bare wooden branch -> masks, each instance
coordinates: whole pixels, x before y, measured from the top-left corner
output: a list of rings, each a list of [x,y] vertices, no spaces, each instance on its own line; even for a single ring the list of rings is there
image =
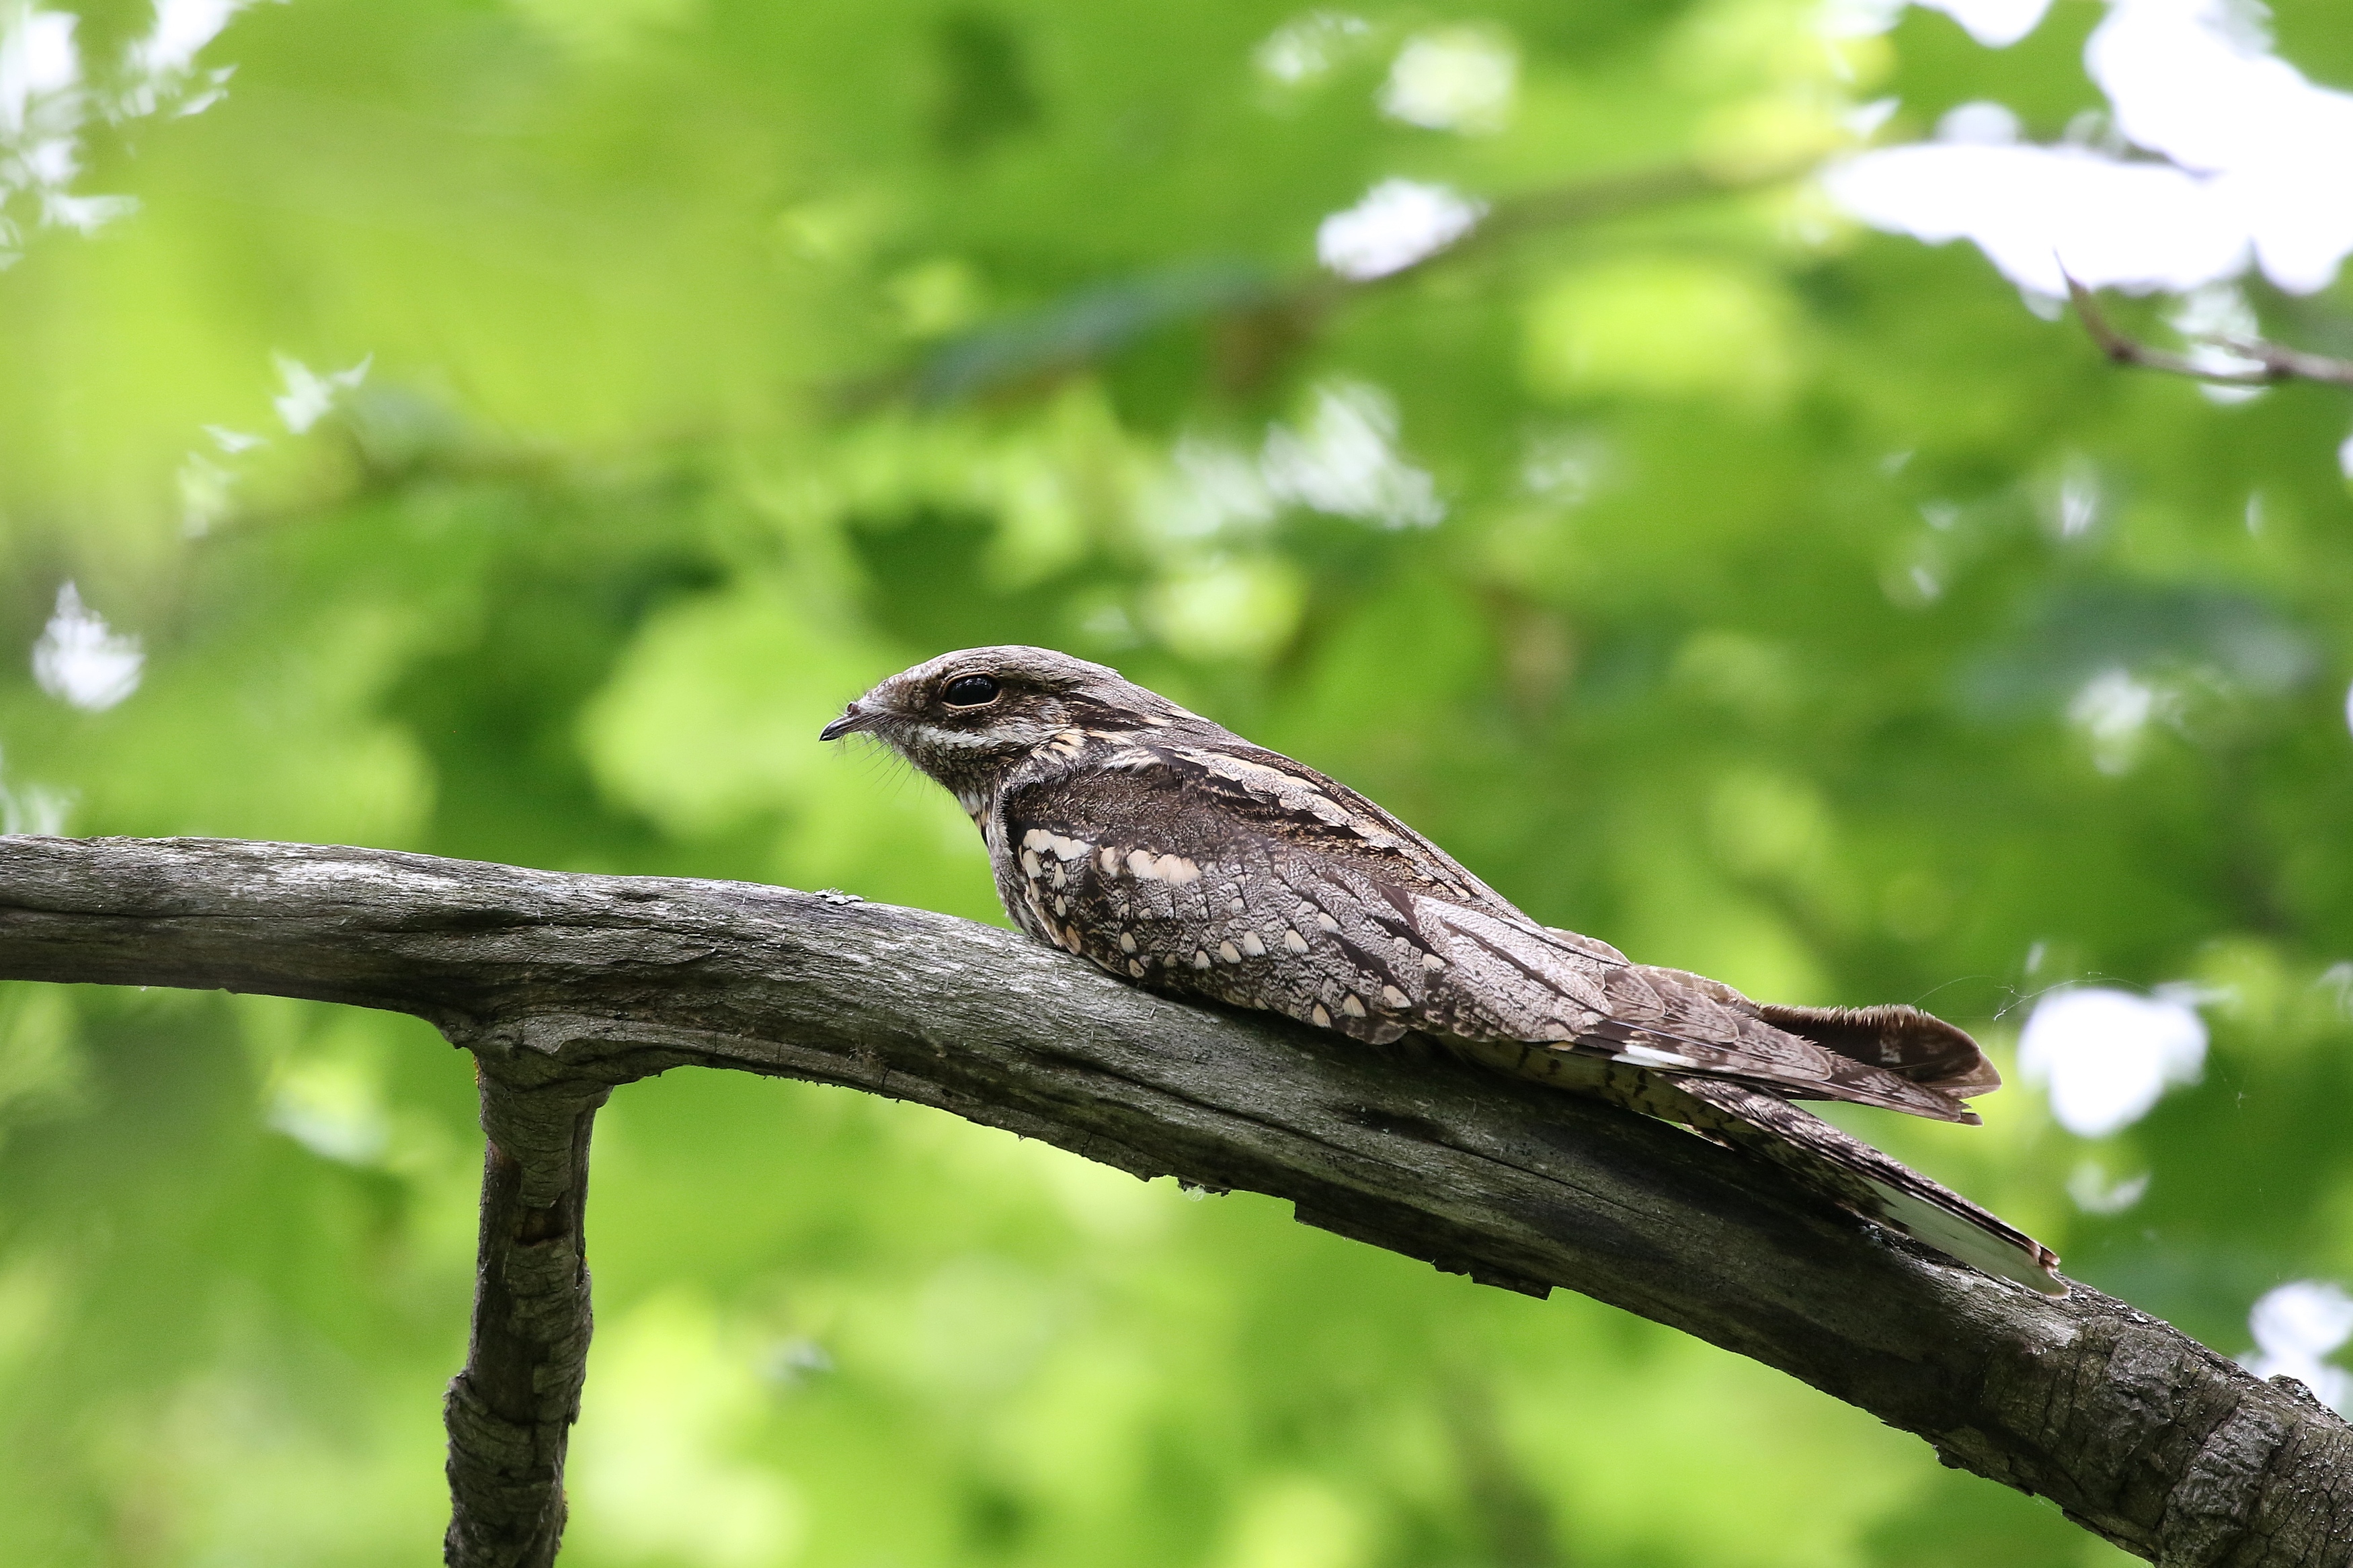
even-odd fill
[[[2223,336],[2204,340],[2251,363],[2252,368],[2241,370],[2202,364],[2192,357],[2160,350],[2123,334],[2105,318],[2093,291],[2071,276],[2065,277],[2071,297],[2087,333],[2111,361],[2223,385],[2263,386],[2295,379],[2353,387],[2353,363],[2284,347],[2262,340]]]
[[[445,1562],[459,1568],[547,1568],[555,1559],[565,1521],[563,1474],[570,1426],[577,1419],[591,1330],[590,1283],[586,1263],[584,1215],[592,1121],[611,1086],[526,1061],[482,1061],[478,1068],[486,1144],[474,1314],[466,1365],[452,1381],[445,1403],[452,1518],[445,1542]]]
[[[1570,1287],[1778,1367],[1932,1443],[1946,1461],[2055,1501],[2088,1530],[2166,1565],[2317,1568],[2353,1561],[2353,1432],[2291,1380],[2267,1384],[2156,1320],[2086,1288],[2056,1301],[1952,1265],[1782,1184],[1768,1170],[1662,1124],[1433,1058],[1403,1059],[1266,1017],[1206,1010],[1148,995],[1004,931],[933,914],[754,885],[556,874],[379,851],[203,840],[76,840],[0,838],[0,978],[229,988],[396,1009],[429,1018],[478,1057],[491,1134],[483,1279],[471,1360],[452,1398],[453,1563],[544,1563],[561,1523],[561,1430],[575,1405],[588,1317],[577,1205],[589,1113],[610,1085],[689,1063],[803,1079],[928,1104],[1125,1169],[1287,1197],[1303,1221],[1513,1289]]]

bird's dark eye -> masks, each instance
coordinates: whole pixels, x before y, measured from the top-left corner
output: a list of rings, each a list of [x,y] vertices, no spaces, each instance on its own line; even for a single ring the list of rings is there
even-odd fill
[[[992,677],[985,675],[968,675],[950,680],[942,690],[942,700],[951,708],[974,708],[986,705],[995,700],[1001,691],[999,682]]]

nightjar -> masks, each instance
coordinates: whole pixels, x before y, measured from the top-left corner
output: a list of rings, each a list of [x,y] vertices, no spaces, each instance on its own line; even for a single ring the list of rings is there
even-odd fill
[[[1005,908],[1024,931],[1124,979],[1160,991],[1267,1010],[1372,1043],[1421,1034],[1471,1060],[1659,1116],[1773,1163],[1814,1189],[1979,1269],[2057,1295],[2056,1256],[2007,1223],[1790,1103],[1795,1099],[1849,1100],[1951,1121],[1977,1122],[1963,1100],[1999,1087],[2000,1078],[1968,1034],[1912,1007],[1817,1008],[1757,1004],[1715,980],[1632,962],[1605,942],[1535,922],[1430,842],[1359,795],[1293,760],[1259,747],[1097,665],[1039,647],[992,647],[946,654],[892,677],[853,702],[820,738],[871,733],[952,792],[983,833]]]

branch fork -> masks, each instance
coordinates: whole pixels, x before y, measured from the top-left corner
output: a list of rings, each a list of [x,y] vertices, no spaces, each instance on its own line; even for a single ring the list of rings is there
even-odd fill
[[[546,1568],[562,1539],[564,1445],[579,1404],[591,1323],[582,1210],[594,1114],[615,1086],[681,1064],[729,1068],[886,1093],[1053,1143],[1134,1173],[1279,1195],[1308,1224],[1535,1296],[1564,1285],[1777,1367],[1927,1441],[1947,1462],[2057,1502],[2078,1524],[2169,1568],[2321,1568],[2353,1562],[2353,1430],[2292,1383],[2266,1383],[2161,1322],[2087,1288],[2056,1300],[1952,1264],[1788,1186],[1754,1163],[1662,1124],[1440,1059],[1401,1061],[1271,1017],[1191,1006],[1137,991],[1006,931],[923,912],[746,884],[559,874],[375,850],[211,840],[0,838],[0,979],[234,989],[409,1011],[476,1055],[487,1145],[474,1335],[448,1401],[453,1515],[446,1557],[457,1568]]]

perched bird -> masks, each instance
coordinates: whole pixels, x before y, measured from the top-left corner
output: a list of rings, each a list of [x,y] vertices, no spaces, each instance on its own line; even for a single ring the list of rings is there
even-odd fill
[[[2065,1294],[2053,1253],[1992,1215],[1789,1102],[1796,1099],[1851,1100],[1950,1121],[1978,1122],[1963,1100],[1999,1087],[2000,1078],[1968,1035],[1913,1007],[1816,1008],[1757,1004],[1721,982],[1632,962],[1605,942],[1535,922],[1429,841],[1356,793],[1292,759],[1257,746],[1095,664],[1035,647],[990,647],[946,654],[882,681],[822,731],[821,740],[871,733],[952,792],[984,836],[1004,906],[1023,931],[1135,984],[1270,1011],[1372,1043],[1419,1033],[1478,1063],[1604,1098],[1760,1156],[1850,1206],[1969,1265],[2048,1293]]]

